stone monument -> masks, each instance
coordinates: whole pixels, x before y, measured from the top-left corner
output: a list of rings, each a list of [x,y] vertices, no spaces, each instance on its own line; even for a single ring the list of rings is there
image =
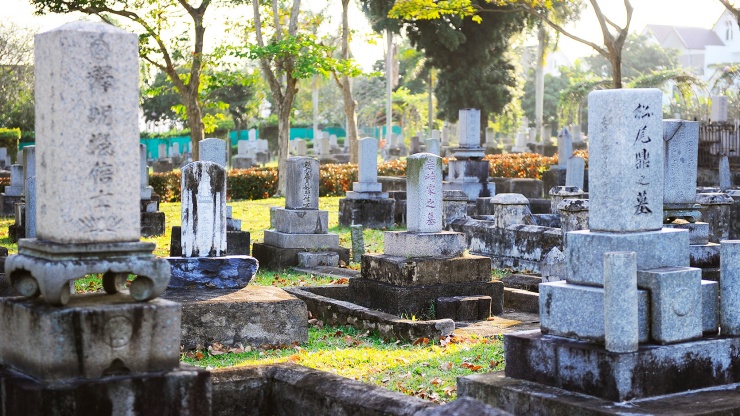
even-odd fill
[[[480,197],[489,197],[495,195],[495,184],[488,181],[490,164],[488,160],[484,160],[485,153],[480,143],[480,109],[460,109],[459,113],[458,132],[459,146],[451,150],[456,159],[448,161],[448,180],[444,185],[444,190],[461,190],[467,194],[469,202],[474,203]]]
[[[590,230],[567,232],[566,261],[566,281],[540,284],[540,330],[505,334],[506,378],[496,374],[463,379],[458,382],[458,394],[479,397],[480,388],[485,386],[489,402],[504,403],[500,400],[515,391],[527,390],[516,402],[533,413],[541,414],[556,403],[563,414],[581,414],[596,408],[614,408],[614,402],[635,401],[630,413],[653,414],[642,407],[658,396],[738,382],[740,377],[734,370],[735,352],[740,340],[733,331],[736,324],[739,299],[733,289],[721,287],[715,282],[702,281],[700,269],[689,267],[689,231],[663,228],[664,145],[660,89],[631,89],[594,91],[589,96],[590,170]],[[740,245],[733,241],[722,242],[722,283],[732,285],[737,274],[730,265],[736,258]],[[721,325],[723,337],[715,337]],[[704,411],[714,405],[705,402]],[[727,316],[727,322],[720,322],[721,316]],[[509,404],[503,410],[513,411]]]
[[[2,341],[0,345],[3,414],[113,414],[141,408],[153,414],[210,414],[210,403],[202,398],[210,394],[209,372],[179,364],[180,336],[180,305],[157,298],[166,287],[170,277],[167,262],[152,255],[155,244],[140,242],[139,208],[138,85],[138,36],[102,23],[74,22],[35,36],[36,143],[39,161],[36,173],[37,187],[36,238],[19,240],[19,254],[10,256],[5,263],[6,278],[23,297],[0,299]],[[102,274],[104,293],[71,296],[71,282],[88,274]],[[130,273],[137,276],[128,289],[124,285]]]
[[[420,153],[407,158],[407,231],[389,231],[384,233],[384,254],[366,254],[362,256],[362,277],[350,279],[349,288],[353,298],[363,306],[398,315],[402,314],[424,316],[439,297],[461,296],[471,297],[470,302],[485,302],[479,310],[478,319],[485,319],[492,313],[500,313],[503,306],[503,284],[491,281],[491,261],[488,257],[463,254],[466,249],[465,234],[457,232],[443,231],[442,158],[428,153]]]
[[[394,199],[388,198],[388,193],[382,191],[382,186],[377,180],[377,161],[378,143],[376,139],[368,137],[359,140],[358,147],[359,165],[358,176],[359,182],[353,182],[353,191],[348,191],[345,198],[339,199],[339,224],[347,226],[354,225],[362,225],[367,228],[391,228],[394,223],[394,210],[395,204]]]
[[[22,199],[23,191],[23,165],[19,164],[14,164],[10,166],[10,186],[6,186],[3,193],[0,196],[0,209],[2,209],[1,216],[12,217],[15,215],[15,204],[20,203]]]
[[[285,208],[272,210],[274,229],[264,231],[264,243],[253,243],[253,255],[259,260],[262,267],[273,269],[290,267],[298,265],[298,253],[329,251],[338,253],[340,260],[349,263],[349,249],[340,246],[338,234],[328,232],[328,211],[318,209],[319,199],[319,162],[311,157],[290,157],[286,164],[287,183]]]
[[[159,210],[160,196],[153,192],[153,188],[148,183],[149,176],[147,162],[147,152],[146,145],[140,143],[140,201],[141,235],[147,237],[161,235],[165,233],[165,214]]]

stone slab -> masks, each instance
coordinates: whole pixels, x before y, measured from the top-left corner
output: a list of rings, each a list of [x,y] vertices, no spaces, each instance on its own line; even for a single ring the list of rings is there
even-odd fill
[[[352,191],[359,194],[366,193],[378,193],[382,192],[382,185],[378,182],[353,182]]]
[[[188,290],[168,290],[162,297],[182,304],[182,344],[187,349],[193,349],[198,346],[205,347],[217,342],[229,346],[234,346],[238,343],[251,346],[276,345],[290,345],[295,342],[304,343],[308,341],[307,316],[306,306],[304,302],[279,288],[268,286],[251,285],[238,290],[214,290],[210,291]]]
[[[181,169],[181,191],[182,195],[181,214],[181,243],[183,256],[190,257],[211,257],[224,255],[227,251],[226,238],[226,173],[225,168],[215,163],[197,161],[188,164]]]
[[[339,255],[335,252],[327,251],[325,252],[304,252],[298,253],[298,263],[299,267],[308,268],[323,266],[327,266],[338,267]]]
[[[406,221],[408,232],[440,232],[442,228],[442,202],[443,198],[442,179],[442,158],[428,153],[420,153],[407,157],[407,200],[406,209],[407,217]]]
[[[361,272],[363,278],[400,286],[417,286],[472,282],[486,282],[491,281],[491,274],[490,257],[468,255],[448,259],[430,258],[411,258],[381,254],[364,254],[362,258]]]
[[[492,314],[500,314],[503,309],[503,283],[494,281],[459,283],[417,286],[398,286],[364,278],[354,278],[349,281],[350,295],[353,302],[365,307],[409,318],[413,315],[421,319],[428,315],[436,299],[442,296],[464,296],[479,295],[490,296],[492,300]]]
[[[298,253],[306,251],[306,249],[300,248],[282,248],[263,243],[254,243],[252,252],[254,257],[258,259],[261,268],[274,270],[279,269],[284,269],[290,267],[294,267],[298,265]],[[334,247],[327,250],[339,253],[340,261],[349,264],[350,258],[350,249],[342,247]]]
[[[720,267],[720,244],[711,243],[700,245],[690,245],[690,266],[704,269]]]
[[[270,245],[282,248],[299,248],[305,251],[316,250],[322,250],[334,248],[339,246],[339,237],[336,233],[318,234],[290,234],[272,230],[264,230],[264,243]]]
[[[3,390],[0,394],[0,415],[54,415],[77,416],[131,414],[172,415],[192,415],[211,416],[211,407],[210,398],[212,389],[210,372],[202,368],[182,364],[170,371],[136,374],[120,374],[115,372],[101,378],[78,380],[67,382],[37,380],[7,368],[0,368],[0,382],[3,386]]]
[[[322,210],[299,210],[278,208],[272,211],[275,230],[282,233],[295,234],[326,234],[328,229],[328,211]]]
[[[696,198],[697,169],[700,122],[674,119],[663,119],[664,158],[664,203],[694,203]]]
[[[227,246],[229,255],[238,256],[250,256],[250,248],[251,244],[250,233],[246,231],[227,231]]]
[[[38,299],[12,298],[0,298],[0,333],[5,334],[0,339],[0,363],[8,367],[40,380],[95,379],[124,368],[133,373],[141,373],[173,370],[179,366],[180,332],[180,304],[161,299],[132,303],[129,297],[119,293],[114,295],[90,294],[83,296],[72,296],[67,307],[61,308],[47,305]]]
[[[709,240],[709,224],[705,222],[696,222],[694,223],[686,222],[674,223],[664,224],[663,227],[665,228],[684,229],[689,231],[689,245],[698,245],[707,244]]]
[[[543,282],[542,276],[531,275],[527,274],[510,274],[499,279],[504,283],[505,287],[515,289],[538,293],[539,289],[539,284]]]
[[[363,225],[364,228],[378,229],[394,227],[394,215],[396,200],[389,198],[367,199],[350,199],[348,191],[348,198],[339,199],[339,224],[344,226],[357,225]]]
[[[531,381],[613,401],[622,401],[675,393],[739,382],[740,377],[735,364],[740,357],[740,338],[734,337],[711,338],[663,346],[649,345],[640,346],[639,351],[628,353],[613,353],[592,344],[543,334],[538,330],[504,334],[504,343],[507,377]]]
[[[683,267],[666,267],[655,269],[637,271],[637,286],[642,289],[648,290],[650,294],[650,335],[652,341],[661,344],[665,344],[686,341],[701,338],[702,334],[702,305],[701,270],[697,268]]]
[[[455,321],[478,321],[488,319],[491,315],[491,305],[492,299],[488,296],[455,296],[451,297],[438,297],[435,304],[436,319],[451,319]]]
[[[525,290],[504,287],[504,308],[508,310],[514,310],[522,312],[539,313],[539,293]]]
[[[604,304],[604,289],[590,286],[570,284],[564,281],[541,283],[539,290],[539,307],[542,333],[583,340],[603,344],[605,339]],[[638,338],[640,342],[647,342],[649,338],[649,319],[650,315],[649,300],[649,293],[644,290],[638,290]]]
[[[458,378],[458,400],[462,397],[472,397],[496,407],[507,410],[518,415],[561,416],[569,415],[590,416],[624,415],[628,414],[639,415],[674,416],[678,414],[688,416],[705,416],[709,415],[726,416],[740,413],[740,384],[735,384],[684,393],[626,402],[616,402],[576,393],[534,382],[505,377],[504,371],[478,374]]]
[[[23,196],[17,195],[19,196],[9,195],[6,193],[0,195],[0,208],[1,210],[0,215],[7,217],[15,217],[15,204],[21,202]]]
[[[417,233],[402,231],[388,231],[384,233],[384,254],[391,256],[399,256],[408,258],[427,257],[456,257],[461,256],[466,249],[465,235],[463,233],[446,231],[431,233]]]
[[[39,116],[36,121],[35,138],[37,149],[35,172],[31,172],[30,163],[25,165],[27,177],[36,176],[37,223],[36,229],[38,238],[61,243],[84,243],[126,241],[138,241],[140,236],[139,211],[140,177],[139,128],[139,81],[138,36],[105,23],[79,22],[69,23],[36,36],[34,43],[35,108]]]
[[[286,193],[286,203],[285,208],[290,209],[318,209],[319,193],[319,161],[309,157],[290,157],[286,162],[286,182],[287,186]]]
[[[259,267],[258,261],[253,257],[242,255],[231,255],[219,257],[166,257],[171,267],[171,276],[168,289],[239,289],[245,287],[256,273]]]
[[[603,286],[603,254],[607,252],[620,251],[634,251],[637,255],[637,270],[653,269],[663,267],[689,267],[689,234],[686,230],[662,229],[657,231],[625,233],[610,233],[587,230],[575,231],[567,233],[565,254],[566,260],[567,281],[571,283]]]
[[[720,291],[718,282],[714,281],[703,280],[701,281],[702,323],[702,330],[705,335],[710,334],[715,334],[718,332],[719,324],[719,295]]]
[[[141,222],[141,237],[150,237],[165,234],[165,216],[164,212],[140,212]]]

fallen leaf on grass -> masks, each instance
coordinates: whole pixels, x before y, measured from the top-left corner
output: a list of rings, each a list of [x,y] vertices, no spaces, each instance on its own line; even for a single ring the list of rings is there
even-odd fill
[[[457,391],[456,386],[451,386],[453,387],[446,387],[444,390],[445,395],[450,396],[452,395],[452,393]]]
[[[436,377],[429,382],[433,385],[439,385],[444,383],[444,381],[438,377]]]
[[[500,364],[499,361],[495,360],[491,360],[489,363],[490,368],[494,369]]]
[[[451,362],[445,362],[440,365],[441,370],[448,371],[452,369],[453,365]]]
[[[413,342],[413,344],[414,346],[419,345],[428,345],[429,343],[429,339],[424,337],[420,338],[419,338]]]
[[[396,361],[400,362],[404,364],[408,364],[409,362],[409,360],[402,357],[398,357],[397,359],[396,357]]]
[[[381,383],[386,383],[390,381],[390,378],[387,377],[383,379],[382,378]]]
[[[482,367],[482,366],[469,363],[466,362],[460,365],[463,368],[469,369],[472,371],[478,371],[483,368]]]
[[[287,358],[287,361],[290,362],[294,363],[300,361],[301,358],[300,357],[298,354],[293,354]]]
[[[330,284],[347,284],[349,283],[349,279],[345,277],[341,277],[343,278],[336,279],[330,282]]]

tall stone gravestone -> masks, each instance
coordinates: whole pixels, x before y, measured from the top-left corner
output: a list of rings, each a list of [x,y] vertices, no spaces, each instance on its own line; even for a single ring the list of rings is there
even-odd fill
[[[715,95],[711,97],[712,101],[711,108],[711,122],[727,122],[728,106],[728,97],[723,95]]]
[[[36,197],[36,146],[27,146],[23,149],[24,171],[24,209],[23,236],[27,238],[36,238],[36,210],[37,206]]]
[[[298,265],[298,254],[304,252],[330,251],[337,253],[342,261],[349,263],[349,250],[340,246],[338,234],[328,232],[328,213],[324,210],[319,210],[319,162],[311,157],[290,157],[286,163],[287,186],[285,208],[272,210],[274,229],[264,231],[264,243],[253,243],[253,254],[265,268],[284,268]]]
[[[158,209],[160,197],[153,192],[153,188],[148,183],[147,149],[145,145],[140,144],[140,213],[141,235],[145,237],[160,235],[165,234],[165,214]]]
[[[458,132],[459,146],[452,149],[455,159],[448,162],[449,171],[448,182],[444,184],[444,190],[459,190],[465,192],[469,201],[474,203],[479,197],[489,197],[495,194],[495,184],[488,182],[490,161],[483,160],[485,153],[480,144],[480,109],[462,109],[459,113]]]
[[[576,187],[584,191],[585,165],[585,161],[582,157],[576,156],[572,156],[568,161],[566,171],[565,187]]]
[[[566,236],[566,281],[539,285],[541,329],[505,335],[506,387],[501,384],[489,391],[494,395],[510,388],[517,389],[517,380],[529,380],[527,390],[535,394],[556,387],[612,402],[639,399],[736,382],[738,377],[730,360],[726,360],[738,341],[731,336],[720,341],[714,336],[702,340],[703,334],[716,334],[719,328],[717,282],[702,281],[700,269],[689,267],[689,233],[685,230],[661,229],[664,179],[663,152],[662,94],[658,89],[597,90],[589,94],[590,188],[590,230],[568,232]],[[569,403],[564,411],[569,414],[583,413],[585,402]],[[569,359],[530,360],[531,355],[544,352]],[[535,414],[553,403],[546,399],[527,409]],[[665,378],[664,374],[679,374],[687,368],[692,368],[690,378],[675,377]],[[729,310],[736,311],[738,299],[735,295]],[[649,348],[638,348],[638,344],[650,344]],[[659,371],[650,363],[659,363]],[[730,291],[721,295],[723,301]]]
[[[6,186],[3,193],[0,196],[0,209],[2,209],[2,215],[8,217],[13,217],[15,214],[15,205],[21,202],[23,191],[23,166],[20,164],[14,164],[10,166],[10,186]]]
[[[390,231],[384,233],[384,254],[367,254],[362,256],[361,278],[350,279],[350,295],[361,305],[394,314],[414,314],[418,316],[440,297],[481,295],[488,296],[487,302],[474,319],[486,319],[491,312],[499,313],[502,306],[501,287],[490,279],[491,258],[463,254],[466,248],[464,233],[443,231],[442,158],[428,153],[421,153],[407,157],[407,231]]]
[[[244,169],[249,168],[255,165],[256,160],[256,156],[254,152],[250,152],[250,147],[251,143],[256,143],[256,139],[253,141],[241,140],[237,141],[237,155],[233,156],[231,160],[232,168],[235,169]]]
[[[728,156],[724,155],[720,158],[719,169],[719,187],[722,192],[726,191],[732,188],[732,175],[730,167],[729,160]]]
[[[699,208],[696,199],[697,167],[698,160],[699,122],[681,120],[665,119],[663,124],[664,170],[663,210],[664,222],[669,222],[678,218],[685,219],[692,223],[700,219]]]
[[[3,385],[14,394],[2,397],[4,414],[94,414],[106,409],[146,408],[151,413],[207,414],[211,410],[206,397],[210,388],[207,371],[193,369],[181,370],[179,364],[180,319],[179,304],[155,298],[165,289],[170,276],[167,263],[151,254],[155,244],[139,242],[138,119],[138,37],[103,23],[76,22],[35,36],[35,83],[37,167],[37,239],[21,239],[18,255],[10,256],[5,263],[6,278],[24,297],[0,299],[2,340],[0,346]],[[103,274],[104,294],[70,295],[70,281],[95,273]],[[121,289],[129,273],[137,276],[127,291]],[[154,400],[151,390],[160,391]]]
[[[366,137],[358,141],[359,170],[358,175],[359,182],[353,182],[353,191],[348,191],[345,198],[339,200],[339,225],[362,225],[367,228],[388,228],[394,225],[394,210],[395,204],[394,200],[388,198],[388,193],[382,191],[382,186],[377,180],[377,165],[378,143],[374,138]]]

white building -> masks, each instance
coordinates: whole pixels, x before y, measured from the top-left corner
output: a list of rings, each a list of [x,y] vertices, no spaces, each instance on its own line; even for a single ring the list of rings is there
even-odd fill
[[[712,65],[740,62],[740,31],[737,22],[731,13],[725,10],[711,29],[695,27],[659,25],[648,24],[642,33],[649,36],[652,40],[668,48],[674,48],[679,50],[679,62],[684,66],[691,69],[704,80],[708,80],[716,72]]]

